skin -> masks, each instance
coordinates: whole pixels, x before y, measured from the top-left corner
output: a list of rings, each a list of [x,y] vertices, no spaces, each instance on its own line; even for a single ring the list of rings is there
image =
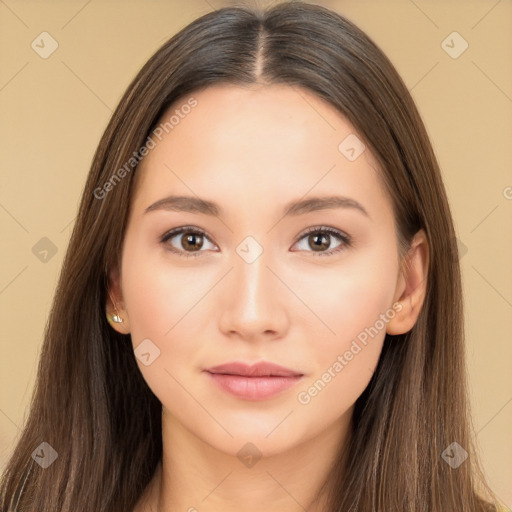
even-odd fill
[[[137,360],[142,375],[163,406],[163,459],[136,510],[187,511],[324,511],[323,502],[311,503],[346,440],[355,401],[367,386],[376,367],[386,332],[397,335],[413,328],[425,298],[428,246],[422,230],[413,239],[407,268],[400,265],[391,202],[380,182],[377,166],[368,148],[352,162],[337,149],[342,139],[356,131],[332,106],[305,90],[284,85],[241,87],[226,84],[212,86],[193,95],[199,104],[159,141],[138,167],[134,195],[122,252],[121,269],[111,271],[110,295],[124,321],[112,326],[122,333],[131,333],[134,349],[147,337],[161,352],[148,367]],[[257,402],[236,398],[215,387],[203,369],[236,359],[251,362],[267,360],[304,373],[303,381],[274,398]],[[402,308],[307,405],[298,402],[298,393],[311,387],[349,347],[358,334],[371,326],[399,300]],[[346,196],[362,204],[369,216],[353,208],[328,209],[283,218],[283,205],[294,199],[335,194]],[[144,213],[147,207],[171,194],[196,196],[216,202],[223,208],[218,216],[159,209]],[[304,230],[325,225],[350,235],[352,242],[337,253],[326,255],[345,242],[327,234],[323,250],[316,252]],[[181,226],[194,226],[207,234],[191,245],[202,246],[197,257],[186,258],[167,249],[197,254],[186,245],[186,233],[161,243],[162,234]],[[248,264],[235,249],[250,234],[264,250],[256,260]],[[250,468],[244,465],[236,453],[250,441],[263,457]]]

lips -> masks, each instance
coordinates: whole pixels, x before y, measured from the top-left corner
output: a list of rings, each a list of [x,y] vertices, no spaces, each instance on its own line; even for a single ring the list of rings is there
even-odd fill
[[[270,362],[261,362],[251,365],[241,362],[232,362],[223,364],[206,369],[209,373],[218,374],[236,375],[250,377],[278,376],[283,377],[291,377],[304,375],[302,373]]]
[[[266,362],[262,362],[252,365],[240,362],[232,362],[210,368],[205,371],[219,388],[237,398],[252,401],[269,399],[281,393],[295,385],[305,375],[300,372],[272,363]]]

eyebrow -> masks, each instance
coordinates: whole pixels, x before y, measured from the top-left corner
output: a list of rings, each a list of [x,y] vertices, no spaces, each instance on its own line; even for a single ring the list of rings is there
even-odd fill
[[[283,216],[297,216],[321,210],[340,208],[356,209],[369,218],[370,216],[365,208],[356,200],[343,196],[331,195],[329,196],[323,196],[313,197],[306,199],[294,200],[286,204],[283,210]],[[160,210],[195,213],[214,216],[218,216],[222,209],[219,205],[212,201],[192,196],[180,196],[172,195],[157,201],[146,208],[144,213]]]

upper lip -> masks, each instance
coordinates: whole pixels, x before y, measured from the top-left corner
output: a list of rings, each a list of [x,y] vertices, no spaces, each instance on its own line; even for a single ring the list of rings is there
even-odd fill
[[[282,376],[286,377],[295,376],[302,376],[302,373],[273,363],[264,361],[262,361],[255,364],[249,364],[242,362],[231,362],[208,368],[206,371],[217,374],[226,374],[255,377],[268,376]]]

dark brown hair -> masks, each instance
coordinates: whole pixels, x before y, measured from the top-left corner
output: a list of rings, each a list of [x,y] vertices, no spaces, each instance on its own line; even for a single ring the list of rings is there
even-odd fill
[[[393,205],[401,255],[419,229],[425,229],[430,249],[427,295],[415,327],[404,335],[387,335],[375,374],[355,405],[352,430],[346,449],[330,473],[330,511],[449,512],[496,510],[488,502],[498,503],[485,482],[472,443],[465,366],[461,280],[454,229],[440,170],[419,113],[407,89],[393,65],[371,39],[347,19],[325,8],[299,2],[285,2],[263,11],[244,6],[219,9],[197,19],[165,43],[142,68],[122,98],[99,143],[89,173],[49,317],[28,418],[1,480],[0,511],[37,512],[124,512],[132,510],[155,471],[162,454],[161,404],[144,380],[138,368],[129,335],[118,335],[106,322],[106,270],[118,266],[136,170],[127,173],[100,199],[97,191],[140,149],[170,104],[212,84],[285,84],[305,88],[328,102],[353,125],[375,157]],[[469,453],[469,458],[455,470],[442,459],[441,453],[455,441]],[[58,453],[58,458],[44,470],[31,455],[45,441]]]

